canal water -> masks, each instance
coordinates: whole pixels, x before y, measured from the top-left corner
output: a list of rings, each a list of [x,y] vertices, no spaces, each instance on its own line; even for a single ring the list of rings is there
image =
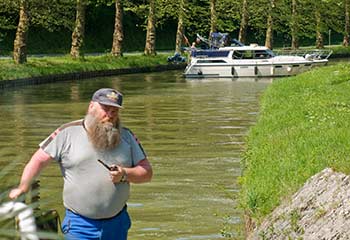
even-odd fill
[[[242,239],[242,215],[236,202],[239,190],[237,179],[241,174],[240,161],[245,145],[245,137],[249,128],[256,122],[260,96],[269,84],[270,80],[185,80],[179,70],[159,73],[127,75],[22,87],[17,89],[8,89],[0,92],[0,160],[1,201],[5,202],[8,189],[17,184],[24,166],[41,141],[63,123],[82,118],[85,113],[92,94],[97,88],[108,87],[119,89],[124,95],[124,108],[121,113],[123,124],[132,129],[141,141],[154,168],[154,177],[152,183],[132,185],[131,196],[128,207],[133,222],[128,239],[141,240],[162,240],[227,239],[234,238]],[[57,164],[52,164],[40,175],[40,209],[57,209],[63,220],[63,210],[61,196],[62,181]]]

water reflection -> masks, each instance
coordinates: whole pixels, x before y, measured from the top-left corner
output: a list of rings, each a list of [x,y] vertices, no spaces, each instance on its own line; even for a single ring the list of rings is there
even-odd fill
[[[236,82],[250,82],[269,83],[273,83],[271,82],[275,79],[274,78],[268,77],[253,77],[235,78],[224,78],[226,77],[220,78],[213,78],[207,77],[209,78],[186,78],[186,81],[193,83],[197,83],[197,82],[201,83],[206,82],[220,82],[224,81],[229,82],[233,81]]]
[[[82,118],[85,112],[92,94],[97,88],[106,87],[117,88],[125,94],[125,108],[122,112],[122,119],[126,125],[134,131],[142,142],[154,167],[154,178],[151,183],[140,185],[133,185],[129,207],[133,222],[129,239],[145,240],[194,239],[216,239],[224,236],[239,236],[241,229],[241,218],[234,199],[239,191],[236,180],[240,173],[240,155],[244,147],[244,139],[249,127],[255,123],[258,109],[258,98],[270,81],[231,81],[186,81],[178,70],[165,73],[137,74],[26,87],[3,91],[0,95],[0,165],[4,168],[1,172],[1,193],[16,184],[24,165],[42,140],[50,133],[63,123]],[[41,176],[41,205],[42,209],[57,208],[63,217],[63,210],[61,202],[61,192],[62,182],[58,167],[53,164]]]

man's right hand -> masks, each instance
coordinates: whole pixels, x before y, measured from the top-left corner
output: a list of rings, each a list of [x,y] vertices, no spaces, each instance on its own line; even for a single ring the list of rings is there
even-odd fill
[[[13,200],[17,198],[24,193],[25,193],[21,188],[17,187],[17,188],[12,189],[9,194],[9,198]]]

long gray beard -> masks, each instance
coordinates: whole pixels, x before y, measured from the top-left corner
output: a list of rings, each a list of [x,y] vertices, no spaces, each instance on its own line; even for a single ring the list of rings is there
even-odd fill
[[[87,132],[90,141],[96,150],[110,150],[116,147],[120,142],[120,132],[119,123],[117,123],[118,127],[113,126],[113,124],[109,122],[103,123],[102,123],[93,115],[89,113],[88,113],[85,118],[85,124],[88,130]]]

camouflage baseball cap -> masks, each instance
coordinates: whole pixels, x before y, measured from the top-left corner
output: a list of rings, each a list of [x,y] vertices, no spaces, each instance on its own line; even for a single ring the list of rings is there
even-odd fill
[[[92,101],[97,102],[104,105],[112,106],[120,108],[124,108],[122,106],[123,96],[121,93],[114,89],[108,88],[102,88],[98,90],[93,94]]]

